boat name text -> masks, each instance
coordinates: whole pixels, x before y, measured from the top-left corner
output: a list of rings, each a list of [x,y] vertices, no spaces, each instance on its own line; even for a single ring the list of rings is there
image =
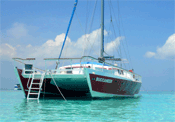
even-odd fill
[[[97,81],[109,83],[112,83],[112,80],[110,79],[106,79],[97,77],[96,80]]]

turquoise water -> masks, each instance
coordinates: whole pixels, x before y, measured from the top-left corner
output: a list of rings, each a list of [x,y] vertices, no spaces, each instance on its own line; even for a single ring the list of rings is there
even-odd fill
[[[154,121],[161,122],[159,121],[175,122],[175,92],[141,92],[141,97],[137,98],[119,99],[97,100],[90,100],[86,101],[80,100],[70,100],[66,101],[62,100],[40,100],[40,102],[34,101],[29,101],[29,102],[25,99],[22,91],[17,91],[9,90],[5,91],[1,90],[0,93],[0,121],[113,121],[119,122],[122,121],[135,121],[150,122]]]

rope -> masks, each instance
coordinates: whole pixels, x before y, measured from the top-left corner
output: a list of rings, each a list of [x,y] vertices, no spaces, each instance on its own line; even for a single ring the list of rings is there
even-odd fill
[[[128,45],[126,39],[124,38],[124,40],[126,44],[126,48],[129,56],[129,59],[131,63],[131,69],[133,69],[132,61],[130,57],[129,48],[128,48]],[[125,36],[125,32],[122,21],[121,21],[121,26],[123,30],[123,33],[124,33],[124,37],[127,37]],[[121,19],[122,19],[122,16]],[[121,16],[121,15],[120,15]],[[130,63],[129,63],[130,64]],[[130,65],[129,66],[130,66]]]
[[[91,22],[89,27],[89,31],[88,31],[90,34],[90,30],[91,31],[94,18],[96,8],[97,4],[97,0],[96,1],[94,6],[93,13],[91,18]],[[90,53],[93,48],[93,46],[97,37],[98,33],[97,34],[92,45],[90,49],[89,54],[90,56]],[[89,37],[86,39],[89,40]],[[98,54],[97,53],[97,55],[98,55]]]
[[[88,14],[89,16],[88,12],[89,14],[88,9],[88,0],[87,1],[86,14],[86,18],[85,31],[85,42],[87,39],[86,35],[87,37],[87,30],[88,18]],[[85,43],[83,46],[83,51],[82,55],[85,55]]]
[[[96,6],[97,5],[97,0],[96,1],[94,6],[93,13],[91,18],[91,22],[89,27],[89,30],[88,33],[90,33],[92,27],[93,21],[94,20],[94,14],[95,14]],[[96,35],[96,37],[95,37],[93,44],[91,46],[89,53],[90,54],[91,50],[93,49],[92,47],[93,47],[94,44],[98,34]],[[85,40],[88,40],[89,43],[89,38],[90,38],[90,36],[89,37],[87,37],[85,35],[86,39]],[[83,53],[84,53],[84,50],[83,50]],[[98,56],[98,53],[97,56]],[[85,33],[86,34],[86,32]],[[87,23],[86,23],[87,24]],[[87,26],[87,25],[86,25]],[[86,28],[87,29],[87,28]],[[95,52],[95,51],[94,51]]]
[[[96,1],[94,7],[92,16],[90,25],[89,29],[89,33],[90,33],[92,26],[94,18],[95,10],[96,10],[97,0]]]
[[[120,32],[119,25],[118,25],[116,17],[114,16],[116,21],[117,27],[119,30],[119,37],[121,35]],[[115,13],[112,5],[111,0],[110,0],[109,7],[109,8],[113,8],[112,9],[113,11],[113,13]],[[118,53],[121,58],[122,58],[121,49],[119,44],[119,48],[118,46],[119,50],[119,52]],[[112,20],[111,22],[113,27],[114,35],[115,33],[115,39],[117,37],[116,34]],[[111,9],[110,10],[110,15],[112,13],[111,10]],[[112,17],[112,15],[110,16]],[[111,18],[111,19],[112,19],[113,18]]]
[[[124,51],[124,53],[125,53],[126,57],[128,59],[128,56],[127,54],[123,42],[120,43],[122,44]],[[114,10],[112,5],[111,0],[110,0],[110,3],[109,6],[110,8],[112,8],[114,14]],[[118,24],[117,21],[116,21],[117,26],[119,28],[120,27],[120,20],[119,20],[119,25]],[[119,12],[119,1],[117,1],[118,2],[118,12]],[[121,36],[121,32],[120,32],[120,29],[119,29],[119,36]],[[118,14],[118,19],[120,19],[119,14]],[[119,47],[120,48],[120,53],[121,53],[121,48]],[[127,66],[124,63],[125,67]],[[130,67],[130,64],[127,65]],[[116,16],[114,16],[116,20]],[[111,9],[110,9],[110,12],[111,12]],[[130,58],[130,55],[129,58]],[[113,25],[113,26],[115,26]],[[110,6],[111,6],[111,7]],[[113,23],[112,24],[113,24]],[[113,27],[114,28],[114,27]],[[115,32],[114,32],[115,33]],[[116,36],[116,35],[115,35]]]
[[[65,52],[63,54],[64,57],[66,57],[68,48],[70,45],[65,45]],[[71,27],[70,25],[69,33],[68,34],[68,38],[69,36],[70,31],[71,33]],[[65,62],[65,61],[64,59],[62,65],[63,66]],[[58,64],[57,65],[58,67]]]
[[[118,51],[114,42],[114,41],[111,42],[114,44],[117,51],[120,57],[122,58],[121,52],[120,53]],[[116,39],[116,35],[113,23],[112,24],[113,28],[115,37]],[[125,62],[124,65],[126,68]],[[120,47],[119,46],[119,48],[120,48]],[[121,51],[121,48],[120,50]]]
[[[109,0],[108,3],[110,10],[110,15],[111,19],[110,22],[113,28],[115,39],[117,37],[115,31],[112,19],[112,15],[111,12],[112,14],[111,10],[112,6],[111,8],[110,5]],[[117,47],[116,49],[118,54],[122,59],[122,57],[118,50],[117,51]],[[117,26],[119,29],[118,25],[117,23]],[[115,45],[114,42],[113,44]],[[117,21],[117,20],[116,19],[116,21]]]
[[[81,26],[81,23],[78,17],[78,15],[76,14],[77,16],[79,23],[82,29],[82,31],[84,31],[82,26]],[[96,55],[98,56],[98,53],[92,48]],[[92,47],[92,44],[90,43],[89,39],[86,40],[89,42],[90,45]],[[84,43],[84,44],[86,44]],[[76,13],[76,12],[75,12]]]
[[[98,32],[98,31],[94,40],[93,44],[91,45],[90,51],[89,51],[89,56],[92,49],[94,50],[93,48],[93,46],[97,38]],[[94,52],[95,52],[95,51]],[[98,54],[97,55],[98,55]]]
[[[53,80],[58,90],[65,101],[68,101],[66,99],[57,85],[52,75],[52,73],[49,73]]]
[[[77,18],[80,25],[82,31],[84,32],[84,30],[79,18],[78,17],[77,13],[75,12]],[[82,57],[84,55],[84,51],[85,43],[83,43],[83,48]]]
[[[125,50],[124,44],[122,43],[124,50],[125,54],[128,60],[129,59],[130,59],[131,62],[131,60],[128,49],[128,45],[127,48],[128,54],[127,56],[127,54]],[[119,5],[119,1],[117,1],[118,3],[118,11],[119,15],[118,13],[118,19],[122,19],[120,12],[119,8],[120,10]],[[123,27],[122,20],[121,23],[122,27]],[[131,64],[132,69],[133,68],[132,65],[132,61]],[[128,64],[130,68],[130,64],[128,62]],[[119,27],[120,25],[120,20],[119,22]],[[129,55],[129,58],[128,59],[128,56]],[[127,45],[127,43],[125,44]],[[120,17],[119,18],[119,16],[120,16]],[[123,30],[124,32],[124,29]],[[125,37],[125,34],[124,35]],[[126,43],[126,40],[125,41]]]
[[[110,36],[109,32],[111,30],[111,23],[108,30],[104,27],[108,31],[108,33],[107,32],[108,35],[106,41],[107,44],[109,42],[109,36]],[[110,20],[110,21],[112,21]],[[109,30],[109,31],[108,31]]]

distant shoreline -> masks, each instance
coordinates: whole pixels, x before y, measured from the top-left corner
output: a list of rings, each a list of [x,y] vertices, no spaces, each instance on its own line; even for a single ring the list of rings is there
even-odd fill
[[[15,90],[13,89],[0,89],[1,90]],[[18,91],[20,91],[19,89]]]

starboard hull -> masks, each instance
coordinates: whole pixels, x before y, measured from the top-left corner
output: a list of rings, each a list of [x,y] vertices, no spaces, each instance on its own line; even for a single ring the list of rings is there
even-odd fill
[[[104,76],[106,75],[99,73],[101,72],[96,72],[95,74],[91,73],[93,72],[87,68],[84,69],[85,74],[76,76],[72,74],[70,75],[60,75],[62,74],[57,75],[53,75],[55,82],[50,78],[45,78],[43,82],[40,98],[62,98],[62,97],[57,88],[56,85],[59,87],[62,93],[66,99],[84,99],[101,98],[122,97],[132,97],[136,94],[138,94],[141,86],[141,82],[134,82],[130,80],[109,76]],[[31,81],[31,79],[23,77],[22,72],[22,70],[16,68],[16,74],[24,92],[25,97],[27,97],[28,92]],[[39,82],[39,80],[35,80],[32,82]],[[104,79],[106,79],[105,83]],[[34,86],[37,87],[39,86]]]

